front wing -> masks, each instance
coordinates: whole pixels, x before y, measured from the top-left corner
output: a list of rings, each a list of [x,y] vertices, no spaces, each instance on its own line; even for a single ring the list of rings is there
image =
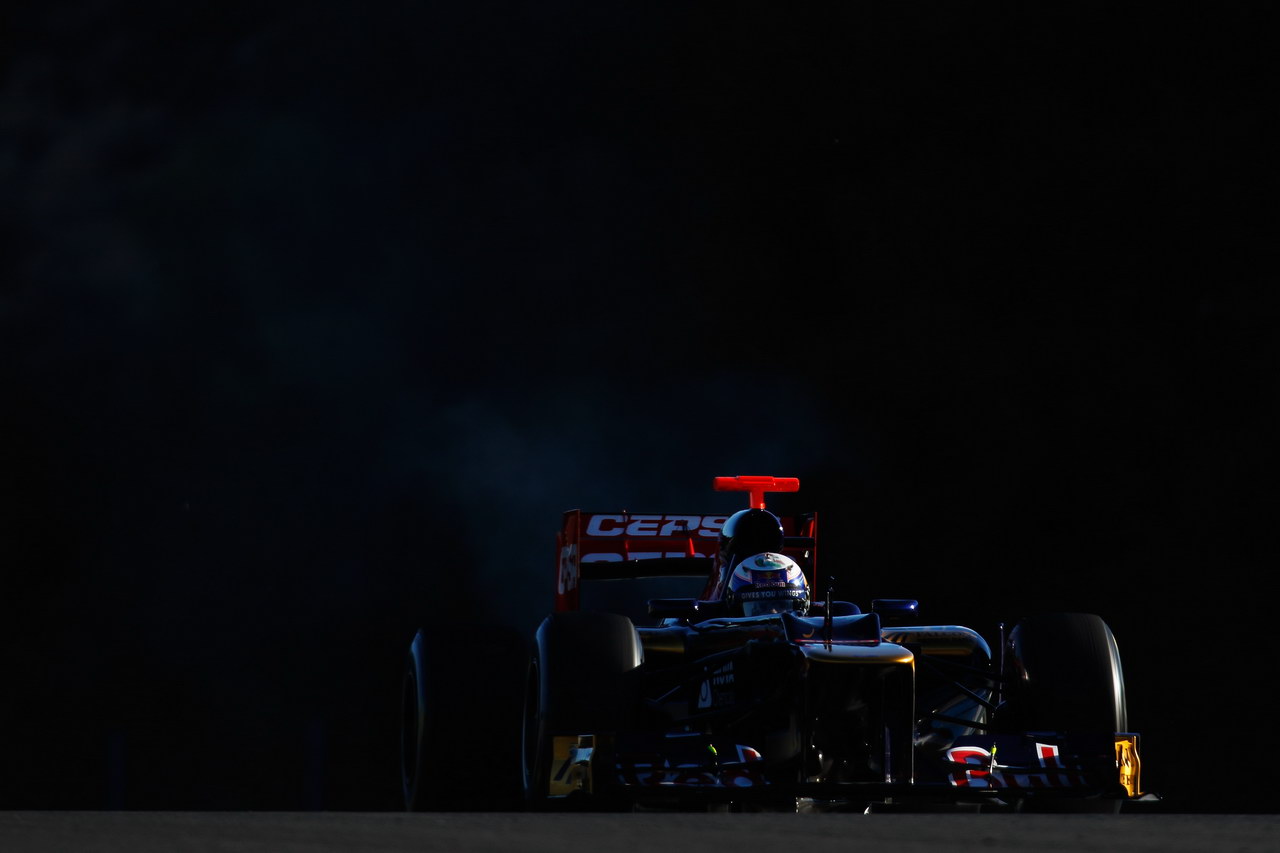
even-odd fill
[[[718,742],[703,735],[593,734],[555,737],[549,797],[570,802],[593,794],[636,801],[766,803],[793,798],[861,808],[873,803],[948,802],[1006,807],[1027,799],[1106,799],[1138,802],[1151,797],[1142,790],[1137,734],[1089,735],[1042,732],[1017,735],[978,735],[961,737],[934,759],[918,759],[916,779],[909,783],[771,783],[761,771],[764,763],[758,750],[748,745]]]

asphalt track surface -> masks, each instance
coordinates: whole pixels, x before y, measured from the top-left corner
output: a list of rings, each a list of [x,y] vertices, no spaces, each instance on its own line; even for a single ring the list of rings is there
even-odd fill
[[[1280,815],[1146,814],[1142,815],[712,814],[345,813],[281,812],[14,812],[0,812],[0,849],[6,853],[74,853],[78,851],[223,851],[435,851],[561,851],[572,848],[596,851],[729,850],[739,853],[755,851],[843,851],[884,849],[899,853],[976,850],[1025,851],[1126,851],[1130,853],[1223,850],[1235,853],[1271,853],[1280,848]]]

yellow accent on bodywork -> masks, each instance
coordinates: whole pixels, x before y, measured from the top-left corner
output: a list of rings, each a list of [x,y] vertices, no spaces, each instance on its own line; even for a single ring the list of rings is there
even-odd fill
[[[1140,781],[1141,763],[1138,748],[1138,734],[1116,734],[1115,739],[1115,747],[1117,767],[1119,772],[1119,781],[1125,788],[1129,797],[1134,798],[1139,797],[1142,793]]]
[[[552,797],[564,797],[577,792],[592,793],[591,761],[594,750],[594,735],[578,735],[576,736],[554,736],[548,795]]]
[[[966,656],[979,653],[989,660],[991,656],[990,648],[983,637],[971,628],[955,625],[940,625],[936,626],[892,627],[882,629],[882,639],[887,642],[900,644],[909,643],[916,645],[922,654],[933,656]]]

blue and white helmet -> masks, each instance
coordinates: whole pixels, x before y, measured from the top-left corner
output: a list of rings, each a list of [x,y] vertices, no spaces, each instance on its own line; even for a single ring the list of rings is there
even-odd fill
[[[736,565],[724,596],[731,612],[751,616],[788,611],[803,615],[808,612],[810,601],[809,588],[800,566],[792,559],[780,553],[764,552],[747,557]]]

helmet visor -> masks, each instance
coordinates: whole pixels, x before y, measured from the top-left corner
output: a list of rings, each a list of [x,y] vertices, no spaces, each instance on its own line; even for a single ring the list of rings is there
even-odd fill
[[[803,613],[807,611],[807,600],[802,598],[779,597],[761,599],[747,600],[742,601],[743,615],[748,616],[756,616],[780,613],[789,611]]]

